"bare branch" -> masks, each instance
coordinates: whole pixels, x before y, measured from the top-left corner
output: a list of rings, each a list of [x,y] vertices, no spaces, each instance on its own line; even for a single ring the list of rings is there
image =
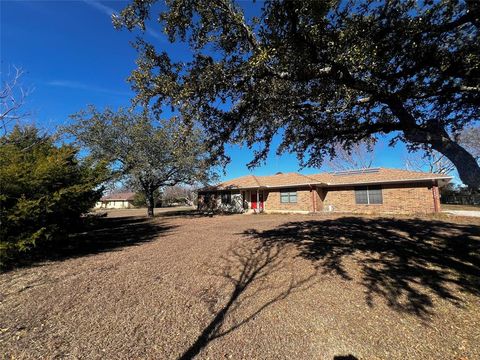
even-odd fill
[[[447,159],[446,156],[432,149],[428,149],[422,152],[411,153],[405,160],[405,166],[408,170],[419,171],[425,171],[438,174],[449,175],[455,170],[454,164]]]
[[[13,66],[14,71],[11,74],[10,69],[8,73],[7,72],[6,80],[2,82],[0,93],[0,125],[5,135],[7,135],[11,123],[19,120],[27,116],[28,114],[24,112],[18,112],[24,104],[26,97],[30,94],[31,90],[22,88],[20,81],[25,72],[20,68]]]
[[[352,145],[350,149],[346,148],[341,143],[337,143],[334,148],[335,156],[326,162],[328,168],[329,168],[333,171],[343,171],[348,170],[369,168],[373,166],[374,156],[373,142],[366,140]]]

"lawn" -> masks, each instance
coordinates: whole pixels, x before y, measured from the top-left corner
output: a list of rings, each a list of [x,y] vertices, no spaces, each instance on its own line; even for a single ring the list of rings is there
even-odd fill
[[[480,218],[398,218],[306,215],[236,215],[207,217],[189,213],[164,213],[153,220],[136,217],[134,212],[124,211],[104,220],[87,234],[78,236],[71,246],[51,256],[51,260],[7,272],[0,276],[0,348],[6,358],[105,358],[202,359],[480,359]]]
[[[441,209],[444,210],[459,210],[476,211],[480,211],[480,205],[470,205],[452,204],[441,204]]]

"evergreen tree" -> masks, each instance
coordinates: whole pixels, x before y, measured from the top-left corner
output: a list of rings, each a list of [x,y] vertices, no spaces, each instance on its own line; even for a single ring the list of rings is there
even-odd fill
[[[106,167],[100,163],[95,164],[78,160],[78,149],[69,145],[56,146],[52,137],[40,134],[35,127],[15,127],[11,133],[0,138],[0,260],[2,264],[49,242],[65,240],[69,229],[78,223],[81,216],[89,210],[101,196],[102,189],[100,185],[106,174]]]

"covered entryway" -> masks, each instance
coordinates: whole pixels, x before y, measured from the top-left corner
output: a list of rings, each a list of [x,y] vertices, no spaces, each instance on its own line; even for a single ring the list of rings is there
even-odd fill
[[[261,211],[263,211],[264,207],[263,193],[261,192],[253,192],[252,190],[251,197],[251,209]]]

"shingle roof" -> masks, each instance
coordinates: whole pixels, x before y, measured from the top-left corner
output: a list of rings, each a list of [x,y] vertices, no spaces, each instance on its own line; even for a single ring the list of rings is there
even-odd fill
[[[446,179],[450,180],[452,177],[446,175],[431,173],[389,168],[376,168],[370,169],[332,173],[325,173],[310,175],[309,176],[319,182],[325,183],[329,185],[367,184],[370,183],[397,182],[405,182],[440,179]]]
[[[258,181],[256,176],[252,175],[247,175],[241,177],[226,181],[221,183],[216,186],[216,188],[221,188],[226,189],[231,188],[235,189],[236,188],[257,188],[262,186]]]
[[[118,192],[120,193],[115,193],[107,195],[101,198],[101,201],[111,201],[115,200],[120,201],[124,200],[125,201],[130,201],[134,199],[135,195],[135,193],[133,192]]]
[[[209,189],[241,189],[264,188],[277,188],[281,187],[317,185],[331,186],[357,184],[387,183],[394,182],[411,182],[427,180],[442,179],[448,181],[452,178],[446,175],[389,168],[374,168],[332,173],[322,173],[310,175],[304,175],[297,173],[279,173],[275,175],[265,176],[260,176],[248,175],[223,182]]]
[[[317,181],[299,173],[279,173],[279,174],[267,176],[262,176],[248,175],[223,182],[214,187],[217,189],[236,189],[249,188],[272,187],[278,187],[298,185],[308,185],[316,182]]]

